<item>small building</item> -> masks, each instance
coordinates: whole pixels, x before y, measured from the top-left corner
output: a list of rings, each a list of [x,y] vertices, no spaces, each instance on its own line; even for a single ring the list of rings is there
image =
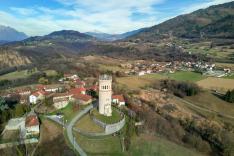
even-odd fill
[[[77,79],[73,82],[75,83],[75,87],[80,88],[81,87],[85,87],[86,83],[83,81],[79,79]]]
[[[31,137],[29,138],[34,137],[39,137],[40,131],[39,125],[39,121],[37,116],[34,112],[30,112],[32,113],[29,113],[29,116],[28,114],[25,120],[26,137],[26,138]]]
[[[56,109],[60,109],[66,107],[72,99],[72,94],[68,93],[58,93],[54,95],[53,98],[53,105]]]
[[[140,71],[138,74],[138,76],[142,76],[146,74],[146,72],[144,71]]]
[[[20,96],[29,96],[31,93],[31,89],[29,88],[23,88],[25,89],[20,89],[16,91]]]
[[[35,104],[40,100],[46,99],[45,98],[45,97],[47,93],[45,91],[41,90],[36,92],[35,92],[29,96],[29,101],[31,104]]]
[[[73,80],[79,79],[78,75],[74,74],[64,74],[64,78],[66,79]]]
[[[124,96],[122,95],[112,95],[112,103],[117,104],[119,106],[124,106],[125,104]]]
[[[51,92],[55,93],[56,92],[60,92],[61,91],[63,87],[59,85],[46,85],[44,88],[45,91],[47,92]]]
[[[69,98],[61,98],[59,99],[53,99],[53,106],[57,109],[61,109],[65,107],[69,104],[70,101]]]
[[[86,105],[92,102],[92,97],[88,95],[80,94],[77,94],[73,95],[73,101],[78,104],[85,105]]]
[[[6,130],[15,130],[24,129],[25,127],[25,118],[23,117],[19,118],[14,118],[10,119],[5,127]]]
[[[81,94],[85,95],[86,93],[86,89],[83,87],[78,87],[80,88],[75,88],[71,89],[69,93],[74,95]]]

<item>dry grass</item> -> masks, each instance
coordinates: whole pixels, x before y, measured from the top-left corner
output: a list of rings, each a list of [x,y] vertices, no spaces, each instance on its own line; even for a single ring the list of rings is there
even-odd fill
[[[213,89],[223,91],[225,91],[229,89],[234,89],[234,79],[228,79],[218,78],[210,77],[208,78],[197,82],[198,85],[204,88],[209,89]]]
[[[211,92],[206,91],[194,96],[190,97],[186,97],[186,101],[187,100],[201,107],[204,107],[209,109],[212,110],[222,113],[222,114],[234,116],[234,105],[233,105],[230,103],[226,102],[218,97],[212,94]]]

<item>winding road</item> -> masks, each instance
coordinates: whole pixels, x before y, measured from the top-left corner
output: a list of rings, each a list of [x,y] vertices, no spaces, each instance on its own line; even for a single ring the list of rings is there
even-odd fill
[[[85,108],[74,117],[67,126],[66,129],[67,129],[66,131],[68,138],[70,142],[73,146],[74,149],[82,156],[87,156],[87,155],[84,151],[79,145],[76,141],[76,140],[73,134],[73,127],[76,122],[84,115],[89,112],[93,107],[94,109],[94,104],[92,104],[90,105]]]

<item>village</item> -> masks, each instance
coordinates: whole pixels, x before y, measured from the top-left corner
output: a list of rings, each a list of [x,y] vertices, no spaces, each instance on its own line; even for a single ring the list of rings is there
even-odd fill
[[[58,80],[58,84],[52,84],[48,85],[38,84],[32,86],[24,87],[19,87],[16,89],[11,89],[6,91],[1,94],[1,98],[6,99],[14,98],[17,99],[16,105],[20,105],[29,106],[30,110],[20,117],[16,118],[11,118],[5,126],[2,135],[11,133],[16,131],[16,135],[10,135],[15,138],[7,138],[6,140],[2,140],[3,144],[0,144],[0,148],[2,148],[20,144],[35,143],[39,142],[40,136],[40,119],[39,119],[41,115],[49,118],[50,114],[54,114],[52,116],[59,119],[61,116],[60,110],[61,110],[67,107],[71,104],[77,108],[83,108],[90,104],[97,99],[98,91],[99,93],[98,81],[94,81],[94,85],[87,85],[85,81],[80,79],[77,74],[64,74],[64,76]],[[125,106],[125,101],[123,95],[117,95],[111,93],[111,103],[117,107]],[[7,105],[6,107],[1,106],[1,110],[8,109]]]
[[[163,62],[151,63],[143,61],[140,61],[132,63],[120,64],[121,68],[126,69],[125,74],[131,75],[135,75],[142,76],[147,74],[158,73],[170,73],[172,74],[176,72],[177,71],[189,71],[201,73],[203,75],[213,77],[222,77],[227,76],[233,74],[230,72],[232,72],[230,68],[225,68],[215,67],[217,66],[213,63],[209,63],[200,61],[196,62],[184,61]]]

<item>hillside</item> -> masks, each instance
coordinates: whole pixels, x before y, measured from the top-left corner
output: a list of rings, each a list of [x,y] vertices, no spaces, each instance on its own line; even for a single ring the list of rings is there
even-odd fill
[[[14,41],[19,41],[27,38],[28,37],[25,33],[21,32],[19,32],[13,28],[1,25],[0,26],[0,44],[3,43]]]
[[[157,25],[150,28],[144,30],[144,31],[137,34],[130,39],[136,38],[144,40],[148,40],[153,41],[161,38],[167,36],[172,35],[176,37],[185,38],[197,38],[204,37],[211,38],[215,37],[224,38],[234,38],[233,28],[233,24],[234,6],[234,2],[222,4],[220,5],[212,6],[206,9],[201,9],[189,14],[181,15]]]

